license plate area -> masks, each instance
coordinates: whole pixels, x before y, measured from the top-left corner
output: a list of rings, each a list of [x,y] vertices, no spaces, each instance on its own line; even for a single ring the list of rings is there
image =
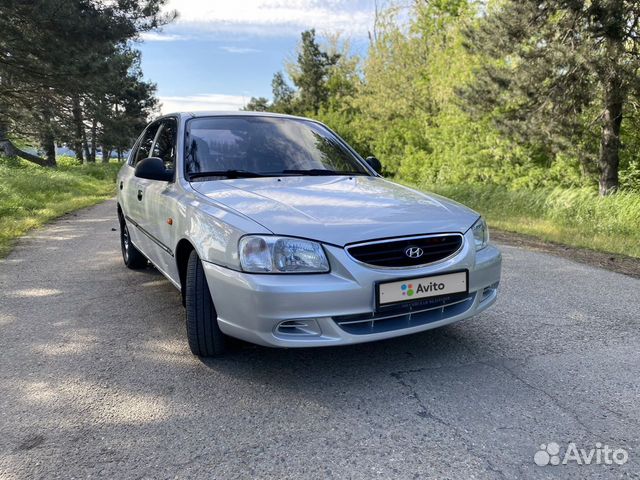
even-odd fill
[[[454,272],[450,272],[432,275],[408,278],[386,282],[376,282],[375,287],[376,307],[377,311],[404,305],[409,306],[413,309],[434,307],[465,298],[468,294],[468,281],[469,273],[467,269]]]

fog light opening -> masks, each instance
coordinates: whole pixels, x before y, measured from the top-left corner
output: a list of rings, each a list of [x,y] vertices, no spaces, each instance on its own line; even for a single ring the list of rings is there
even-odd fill
[[[321,330],[318,323],[315,319],[302,319],[298,320],[290,320],[282,322],[276,326],[276,333],[281,335],[292,336],[317,336],[321,334]]]
[[[497,290],[499,283],[500,282],[495,282],[495,283],[491,285],[484,288],[482,292],[481,302],[485,300],[491,296]]]

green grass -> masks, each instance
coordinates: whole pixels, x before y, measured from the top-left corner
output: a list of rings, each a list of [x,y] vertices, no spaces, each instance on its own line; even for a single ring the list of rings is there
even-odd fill
[[[77,165],[75,159],[61,158],[57,169],[48,169],[36,166],[23,161],[0,158],[0,258],[7,255],[16,239],[30,230],[66,213],[98,203],[113,196],[115,192],[115,180],[117,172],[120,167],[119,163],[87,165]]]
[[[640,193],[622,192],[603,198],[591,189],[570,189],[522,190],[512,191],[503,187],[474,185],[422,185],[421,189],[440,194],[458,201],[476,210],[485,216],[491,226],[502,230],[530,235],[544,240],[566,245],[619,254],[640,258]]]
[[[594,190],[584,189],[509,190],[503,187],[488,185],[420,185],[421,189],[437,193],[458,201],[482,213],[491,226],[502,230],[526,234],[545,240],[567,245],[627,255],[640,258],[640,194],[623,192],[601,199]],[[120,163],[77,165],[74,159],[61,158],[57,170],[46,169],[20,161],[0,159],[0,258],[6,256],[15,240],[30,230],[66,213],[98,203],[113,196],[115,192],[115,180]]]

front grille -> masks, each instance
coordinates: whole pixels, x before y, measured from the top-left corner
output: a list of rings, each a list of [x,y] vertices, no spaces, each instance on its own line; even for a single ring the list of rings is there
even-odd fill
[[[433,263],[451,256],[462,247],[463,238],[462,234],[444,234],[436,235],[370,242],[346,247],[347,252],[355,259],[363,263],[374,266],[390,268],[413,267]],[[423,254],[413,257],[406,253],[411,249],[415,250],[420,249]]]
[[[333,317],[334,322],[349,334],[362,335],[380,333],[419,326],[448,319],[466,312],[473,304],[476,293],[443,297],[438,305],[424,308],[412,305],[404,305],[392,308],[383,312],[338,316]]]

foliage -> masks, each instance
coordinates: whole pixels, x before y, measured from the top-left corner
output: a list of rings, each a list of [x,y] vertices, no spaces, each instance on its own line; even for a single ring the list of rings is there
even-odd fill
[[[621,176],[620,181],[621,186],[624,190],[633,191],[640,193],[640,160],[636,160],[631,162],[630,162],[627,168],[621,172]]]
[[[283,73],[281,72],[275,72],[272,82],[273,102],[270,110],[275,112],[292,114],[297,109],[297,105],[295,103],[294,91],[288,84]]]
[[[248,111],[263,112],[269,110],[269,100],[264,97],[251,97],[250,101],[240,110]]]
[[[518,143],[540,145],[550,158],[559,151],[573,153],[581,159],[588,170],[600,170],[600,191],[603,195],[617,190],[621,124],[634,97],[640,90],[640,4],[636,1],[619,0],[593,1],[506,0],[493,5],[483,17],[466,31],[467,49],[481,56],[483,63],[476,70],[475,81],[462,90],[465,108],[475,114],[493,113],[493,119],[500,129]]]
[[[139,66],[139,54],[130,47],[139,34],[156,28],[172,20],[175,14],[161,14],[160,9],[167,0],[152,0],[105,2],[97,0],[47,0],[37,1],[11,0],[0,4],[0,148],[10,155],[17,155],[40,165],[55,166],[55,143],[68,142],[76,154],[94,160],[98,142],[108,149],[120,148],[130,140],[130,129],[139,127],[155,105],[155,87],[143,81]],[[16,138],[40,145],[46,160],[19,150],[13,142]]]
[[[459,184],[457,185],[421,185],[420,188],[454,199],[479,211],[487,218],[491,226],[505,230],[533,235],[542,239],[568,245],[621,254],[640,258],[640,245],[637,240],[640,229],[640,195],[632,192],[619,192],[613,196],[601,197],[593,188],[550,188],[534,190],[523,189],[511,190],[501,186]]]
[[[609,28],[619,28],[619,18],[632,18],[638,11],[637,3],[615,0],[608,2],[586,2],[493,0],[487,3],[468,0],[441,0],[430,2],[394,3],[386,11],[378,12],[367,55],[363,60],[351,54],[348,43],[331,38],[318,44],[319,51],[340,56],[327,69],[324,84],[327,95],[318,110],[299,108],[300,89],[290,87],[279,73],[270,110],[312,116],[332,127],[364,156],[374,154],[382,161],[385,175],[453,197],[485,213],[493,225],[569,244],[640,256],[637,240],[640,229],[640,93],[637,63],[637,39],[626,42],[623,57],[610,57],[601,47]],[[620,192],[607,198],[598,198],[598,160],[601,149],[607,68],[623,78],[625,101],[619,137]],[[540,8],[540,18],[531,18],[536,7]],[[567,28],[575,20],[577,31]],[[609,11],[617,5],[623,11]]]
[[[598,159],[602,141],[603,82],[597,76],[608,60],[601,50],[586,53],[584,49],[593,50],[584,35],[597,42],[597,22],[617,0],[607,6],[604,12],[588,10],[598,2],[545,2],[537,35],[523,22],[539,2],[494,1],[487,6],[470,0],[442,0],[435,2],[416,2],[408,7],[398,4],[378,14],[367,56],[363,59],[351,55],[348,43],[331,38],[323,44],[304,32],[299,50],[313,38],[315,54],[338,59],[329,66],[317,59],[316,70],[326,68],[323,90],[328,94],[317,111],[300,103],[302,89],[289,87],[282,72],[274,76],[274,100],[268,110],[311,116],[328,124],[365,156],[373,153],[382,161],[385,173],[401,180],[431,183],[497,185],[513,190],[561,187],[566,188],[596,186],[598,179]],[[626,92],[625,121],[621,124],[619,157],[620,185],[624,190],[637,189],[640,158],[640,120],[638,76],[630,49],[628,61],[622,61]],[[578,22],[581,45],[564,45],[558,33],[566,30],[570,18]],[[623,18],[631,18],[638,8],[623,2]],[[302,71],[300,55],[289,71]],[[541,53],[535,38],[548,47]],[[505,51],[516,52],[505,60]],[[556,80],[544,77],[555,72]],[[563,67],[576,62],[573,70]],[[511,37],[520,31],[521,38]]]
[[[293,81],[298,90],[297,107],[299,111],[317,113],[321,106],[327,102],[329,94],[328,81],[329,73],[340,57],[339,53],[330,54],[321,48],[316,41],[315,30],[311,29],[303,32],[301,36],[300,50],[297,57],[297,63],[293,65],[290,74]]]

